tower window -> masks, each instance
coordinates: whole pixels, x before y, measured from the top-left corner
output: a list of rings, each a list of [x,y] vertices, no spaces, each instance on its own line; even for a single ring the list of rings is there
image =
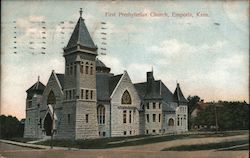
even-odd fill
[[[85,98],[84,97],[84,91],[85,90],[81,89],[81,99]]]
[[[75,99],[76,92],[74,88],[73,91],[73,99]]]
[[[87,113],[85,117],[86,117],[86,123],[88,123],[89,119],[89,115]]]
[[[68,100],[68,92],[69,91],[65,90],[65,100]]]
[[[82,63],[80,67],[80,72],[83,73],[83,69],[84,67]]]
[[[72,93],[70,89],[69,91],[69,100],[73,99],[72,98]]]
[[[67,115],[67,120],[68,124],[70,124],[71,118],[70,114]]]
[[[149,103],[147,103],[147,109],[149,109]]]
[[[161,103],[159,103],[159,109],[161,109]]]
[[[89,90],[86,90],[86,93],[85,96],[87,100],[89,97]]]
[[[159,122],[161,122],[161,114],[159,114]]]
[[[156,114],[153,114],[153,122],[156,122]]]
[[[90,75],[93,75],[93,67],[90,67]]]
[[[90,98],[92,101],[93,97],[93,90],[91,90],[90,93]]]
[[[126,123],[126,110],[124,110],[123,113],[123,123]]]
[[[89,66],[85,66],[85,74],[88,74],[89,68]]]
[[[153,102],[153,109],[156,109],[156,104],[157,103]]]
[[[126,131],[124,131],[124,135],[126,135]]]
[[[149,114],[146,114],[146,118],[148,124],[149,122]]]

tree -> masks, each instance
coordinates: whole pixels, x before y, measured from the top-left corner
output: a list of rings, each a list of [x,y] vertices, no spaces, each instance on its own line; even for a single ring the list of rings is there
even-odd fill
[[[188,99],[188,113],[191,114],[194,109],[199,101],[200,101],[200,97],[198,96],[188,96],[187,101]]]
[[[219,130],[244,130],[249,129],[249,104],[247,104],[243,102],[229,102],[223,101],[225,102],[221,102],[212,104],[205,109],[199,113],[198,114],[196,118],[194,118],[193,123],[197,125],[206,125],[207,127],[214,126],[215,126],[215,111],[217,115],[217,119]],[[215,110],[216,107],[216,112]]]
[[[194,119],[192,117],[191,119],[191,114],[194,109],[197,105],[197,104],[200,100],[200,97],[198,96],[188,96],[187,101],[188,99],[188,105],[187,103],[188,107],[188,129],[190,129],[193,123]]]
[[[23,135],[23,126],[19,120],[15,117],[2,115],[0,117],[0,138],[5,138],[22,137]]]

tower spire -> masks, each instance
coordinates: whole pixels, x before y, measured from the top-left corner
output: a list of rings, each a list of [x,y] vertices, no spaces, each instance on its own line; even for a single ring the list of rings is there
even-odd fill
[[[82,17],[82,11],[83,13],[82,8],[80,8],[79,14],[80,12],[80,17]]]

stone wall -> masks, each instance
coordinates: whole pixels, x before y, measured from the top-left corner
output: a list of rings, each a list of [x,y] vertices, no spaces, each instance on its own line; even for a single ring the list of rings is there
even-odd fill
[[[121,136],[138,135],[139,133],[139,115],[140,103],[140,99],[135,88],[130,79],[126,71],[125,71],[118,84],[111,96],[111,135],[112,137],[117,136]],[[121,100],[123,93],[127,90],[131,96],[132,104],[123,104],[122,105]],[[126,123],[123,123],[123,116],[125,110],[126,112]],[[131,123],[129,122],[130,112],[131,114]]]
[[[148,100],[146,101],[145,102],[145,107],[144,105],[145,113],[145,134],[158,134],[162,132],[162,124],[163,120],[162,106],[161,101],[157,100]],[[153,116],[155,116],[155,120],[153,120]],[[160,108],[159,106],[160,103]]]

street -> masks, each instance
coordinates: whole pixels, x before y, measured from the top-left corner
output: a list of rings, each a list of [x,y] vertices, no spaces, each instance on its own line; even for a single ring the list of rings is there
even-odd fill
[[[164,157],[171,158],[184,158],[182,157],[189,158],[249,158],[249,150],[235,151],[219,151],[213,150],[191,151],[160,151],[165,148],[178,145],[189,144],[196,144],[214,142],[218,142],[228,140],[234,140],[245,139],[249,137],[248,133],[243,135],[224,137],[199,138],[176,140],[163,142],[143,145],[137,146],[132,146],[115,148],[107,149],[78,149],[70,150],[66,148],[46,149],[34,149],[12,145],[4,143],[0,143],[0,158],[35,158],[33,157],[40,158],[77,158],[81,157],[88,158],[132,158],[130,157],[142,158],[146,157],[153,158],[160,158]]]

